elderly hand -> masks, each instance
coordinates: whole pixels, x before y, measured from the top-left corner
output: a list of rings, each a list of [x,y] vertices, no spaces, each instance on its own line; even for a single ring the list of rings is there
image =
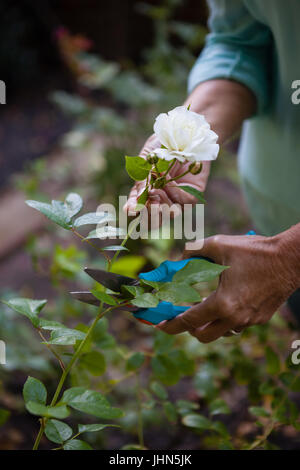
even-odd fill
[[[185,204],[194,204],[198,201],[195,197],[179,189],[180,185],[190,185],[202,192],[205,190],[210,168],[210,162],[203,162],[203,165],[201,173],[197,175],[188,174],[166,186],[162,189],[153,189],[149,192],[148,205],[148,209],[151,204],[155,205],[166,204],[170,205],[178,203],[181,207]],[[137,204],[137,200],[139,196],[145,189],[145,181],[135,183],[130,192],[128,200],[124,206],[124,210],[134,212]],[[146,158],[149,153],[160,146],[160,143],[154,134],[148,138],[140,153],[141,157]],[[190,162],[183,166],[177,161],[169,173],[168,178],[174,177],[184,172],[190,164]]]
[[[203,248],[185,251],[183,257],[202,256],[207,257],[217,262],[215,263],[231,266],[221,274],[218,289],[201,303],[194,306],[170,321],[163,322],[156,327],[167,333],[175,334],[187,331],[201,342],[206,343],[213,341],[227,334],[232,330],[240,331],[249,326],[266,323],[281,305],[300,285],[300,274],[299,263],[300,259],[299,240],[300,223],[297,226],[274,237],[252,236],[232,236],[218,235],[205,239]]]

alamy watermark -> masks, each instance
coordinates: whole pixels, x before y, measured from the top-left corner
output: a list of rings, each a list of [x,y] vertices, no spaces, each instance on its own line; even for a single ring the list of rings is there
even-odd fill
[[[294,340],[291,346],[292,349],[296,349],[295,350],[292,354],[291,358],[291,362],[295,365],[299,365],[300,363],[300,340]]]
[[[194,205],[190,204],[179,205],[175,203],[171,205],[165,204],[153,204],[149,207],[143,206],[137,206],[135,211],[124,211],[123,208],[127,201],[127,196],[119,196],[119,205],[118,209],[113,205],[108,203],[99,205],[97,209],[97,215],[106,214],[97,226],[96,231],[97,237],[101,239],[110,238],[116,238],[125,239],[127,232],[132,240],[141,239],[184,239],[188,241],[186,249],[189,249],[189,241],[199,241],[197,248],[201,248],[203,243],[204,235],[204,204],[198,204]],[[135,218],[129,222],[129,218]]]
[[[300,104],[300,80],[294,80],[291,85],[291,88],[295,90],[296,91],[293,91],[291,95],[291,99],[292,103],[296,105]]]
[[[2,340],[0,340],[0,364],[6,364],[6,345],[4,341]]]
[[[2,80],[0,80],[0,104],[6,104],[6,85],[4,81]]]

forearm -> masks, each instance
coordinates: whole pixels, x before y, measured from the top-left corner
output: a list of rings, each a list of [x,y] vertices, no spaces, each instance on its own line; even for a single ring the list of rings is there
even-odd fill
[[[185,105],[190,105],[191,110],[204,115],[207,120],[210,124],[212,129],[219,135],[219,143],[222,144],[232,137],[240,128],[243,121],[253,115],[256,109],[256,100],[254,94],[245,86],[237,82],[221,79],[204,82],[197,86],[185,101]]]

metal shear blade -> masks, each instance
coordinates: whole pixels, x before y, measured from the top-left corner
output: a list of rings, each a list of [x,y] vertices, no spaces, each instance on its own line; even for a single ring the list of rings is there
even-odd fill
[[[75,299],[88,304],[99,307],[100,305],[100,300],[97,299],[91,292],[87,291],[77,291],[75,292],[70,292],[70,293]],[[127,311],[134,312],[138,310],[138,307],[128,304],[128,305],[121,307],[117,307],[116,310],[118,309]],[[112,306],[104,303],[103,306],[104,310],[105,309]]]
[[[99,269],[84,268],[84,271],[91,277],[96,281],[100,283],[107,288],[115,292],[121,292],[121,285],[129,285],[133,286],[135,285],[139,285],[139,280],[129,277],[114,273],[112,273]]]

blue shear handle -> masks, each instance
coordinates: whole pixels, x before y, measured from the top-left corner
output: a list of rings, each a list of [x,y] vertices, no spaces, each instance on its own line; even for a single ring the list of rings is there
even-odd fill
[[[143,320],[155,325],[165,320],[169,320],[186,311],[191,307],[183,306],[175,306],[171,303],[162,301],[155,308],[141,309],[133,314],[136,319]]]
[[[184,312],[191,307],[187,306],[175,306],[171,303],[167,302],[160,302],[155,308],[141,309],[134,313],[134,317],[138,319],[143,320],[155,325],[165,320],[169,320]],[[191,260],[198,259],[204,259],[213,262],[212,260],[204,257],[194,257],[183,260],[175,261],[165,261],[157,268],[149,272],[139,274],[139,278],[150,281],[163,282],[171,282],[175,273],[185,267]],[[256,233],[252,230],[245,235],[256,235]]]

